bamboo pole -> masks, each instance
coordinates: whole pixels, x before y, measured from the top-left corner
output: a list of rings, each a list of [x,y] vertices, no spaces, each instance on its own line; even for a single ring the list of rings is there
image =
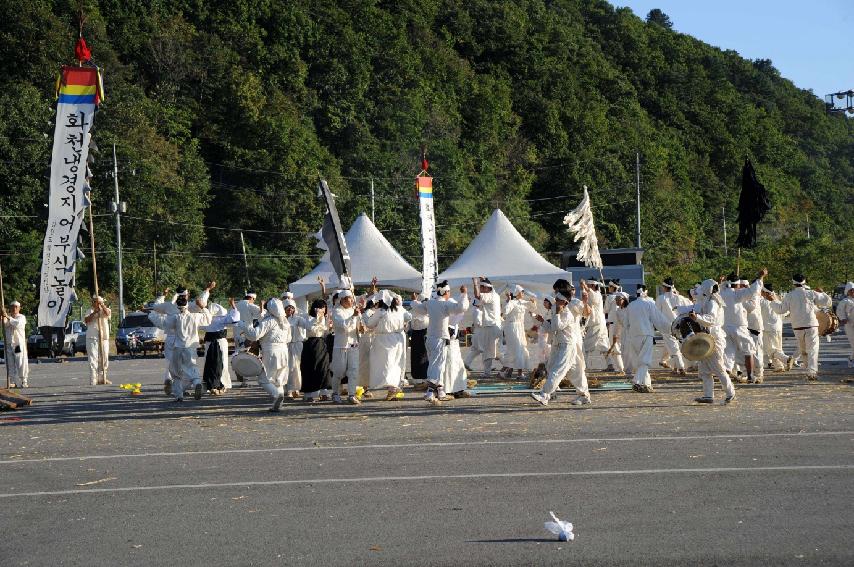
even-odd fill
[[[92,205],[90,200],[89,213],[89,220],[90,250],[92,261],[92,269],[95,295],[100,296],[97,273],[97,266],[95,248],[95,241],[93,220]],[[103,378],[105,385],[107,382],[107,378],[104,363],[104,358],[105,354],[103,348],[104,336],[103,320],[99,313],[96,318],[98,331],[98,348],[99,358],[98,369],[99,373]],[[100,376],[96,381],[100,380]]]
[[[3,319],[0,323],[2,323],[2,332],[4,343],[4,357],[6,372],[6,389],[9,389],[11,385],[10,378],[10,373],[9,369],[10,361],[8,357],[9,348],[10,344],[8,338],[5,319]],[[2,266],[0,266],[0,308],[5,312],[6,307],[3,284],[2,271]]]

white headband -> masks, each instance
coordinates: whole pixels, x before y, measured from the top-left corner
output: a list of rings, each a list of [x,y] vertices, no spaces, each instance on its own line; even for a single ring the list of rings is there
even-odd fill
[[[257,294],[255,293],[249,293],[245,294],[245,297],[248,297],[253,299],[257,298]]]
[[[12,301],[10,304],[11,307],[21,307],[21,303],[17,301]]]
[[[556,292],[555,294],[555,298],[556,300],[560,300],[565,302],[569,302],[569,299],[561,293],[560,292]]]
[[[292,307],[296,309],[296,304],[293,300],[288,298],[283,303],[284,308],[288,307]]]
[[[353,293],[349,290],[345,289],[346,290],[340,290],[337,292],[339,300],[342,299],[349,297],[353,297]]]

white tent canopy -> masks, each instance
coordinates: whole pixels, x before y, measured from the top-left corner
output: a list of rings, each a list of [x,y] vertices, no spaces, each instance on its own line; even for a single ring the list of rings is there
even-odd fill
[[[375,275],[382,286],[400,288],[416,291],[421,289],[421,273],[410,265],[392,246],[363,212],[354,222],[346,234],[345,239],[351,260],[353,284],[359,286],[369,286]],[[303,277],[289,285],[289,290],[297,297],[303,297],[313,293],[320,293],[320,287],[317,280],[318,275],[323,278],[329,291],[339,286],[339,280],[326,254],[313,270]]]
[[[472,277],[487,276],[495,287],[500,290],[507,286],[517,284],[541,295],[549,294],[556,279],[563,278],[571,282],[572,274],[553,265],[543,258],[522,236],[499,209],[496,209],[479,233],[456,261],[438,276],[439,281],[446,280],[454,287],[464,284],[470,285]]]

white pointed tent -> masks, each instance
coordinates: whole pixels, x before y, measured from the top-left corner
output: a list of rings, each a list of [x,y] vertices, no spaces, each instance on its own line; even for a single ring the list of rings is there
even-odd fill
[[[353,284],[357,286],[368,286],[375,275],[379,279],[380,285],[417,291],[421,289],[421,273],[410,265],[392,246],[363,212],[354,222],[345,235],[345,239],[351,260]],[[329,261],[328,252],[313,270],[303,277],[289,285],[289,289],[297,298],[320,292],[320,287],[317,281],[318,276],[323,277],[328,290],[334,290],[340,283],[332,265]]]
[[[551,293],[553,282],[561,277],[571,282],[572,274],[553,265],[543,258],[522,236],[499,209],[496,209],[479,233],[456,261],[438,276],[439,281],[448,280],[452,287],[471,283],[472,277],[487,276],[498,290],[510,285],[517,284],[539,294],[543,295]]]

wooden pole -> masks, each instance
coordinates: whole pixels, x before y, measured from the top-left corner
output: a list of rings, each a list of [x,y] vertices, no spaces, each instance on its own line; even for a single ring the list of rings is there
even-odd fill
[[[11,385],[9,368],[10,360],[8,359],[9,345],[5,319],[3,319],[0,323],[2,323],[2,332],[4,343],[4,358],[6,370],[6,389],[9,389]],[[6,309],[2,273],[2,266],[0,266],[0,307],[4,310]]]
[[[92,205],[90,201],[89,212],[89,220],[90,250],[92,261],[92,269],[95,295],[100,296],[97,273],[97,266],[95,250],[95,241],[93,220]],[[103,377],[105,384],[107,380],[104,364],[104,357],[105,355],[103,347],[104,337],[103,330],[102,318],[99,313],[96,318],[98,331],[98,347],[99,359],[98,368],[99,372]],[[96,382],[100,379],[99,377]]]
[[[737,269],[736,274],[739,278],[740,276],[740,268],[741,250],[739,246],[737,249]]]

